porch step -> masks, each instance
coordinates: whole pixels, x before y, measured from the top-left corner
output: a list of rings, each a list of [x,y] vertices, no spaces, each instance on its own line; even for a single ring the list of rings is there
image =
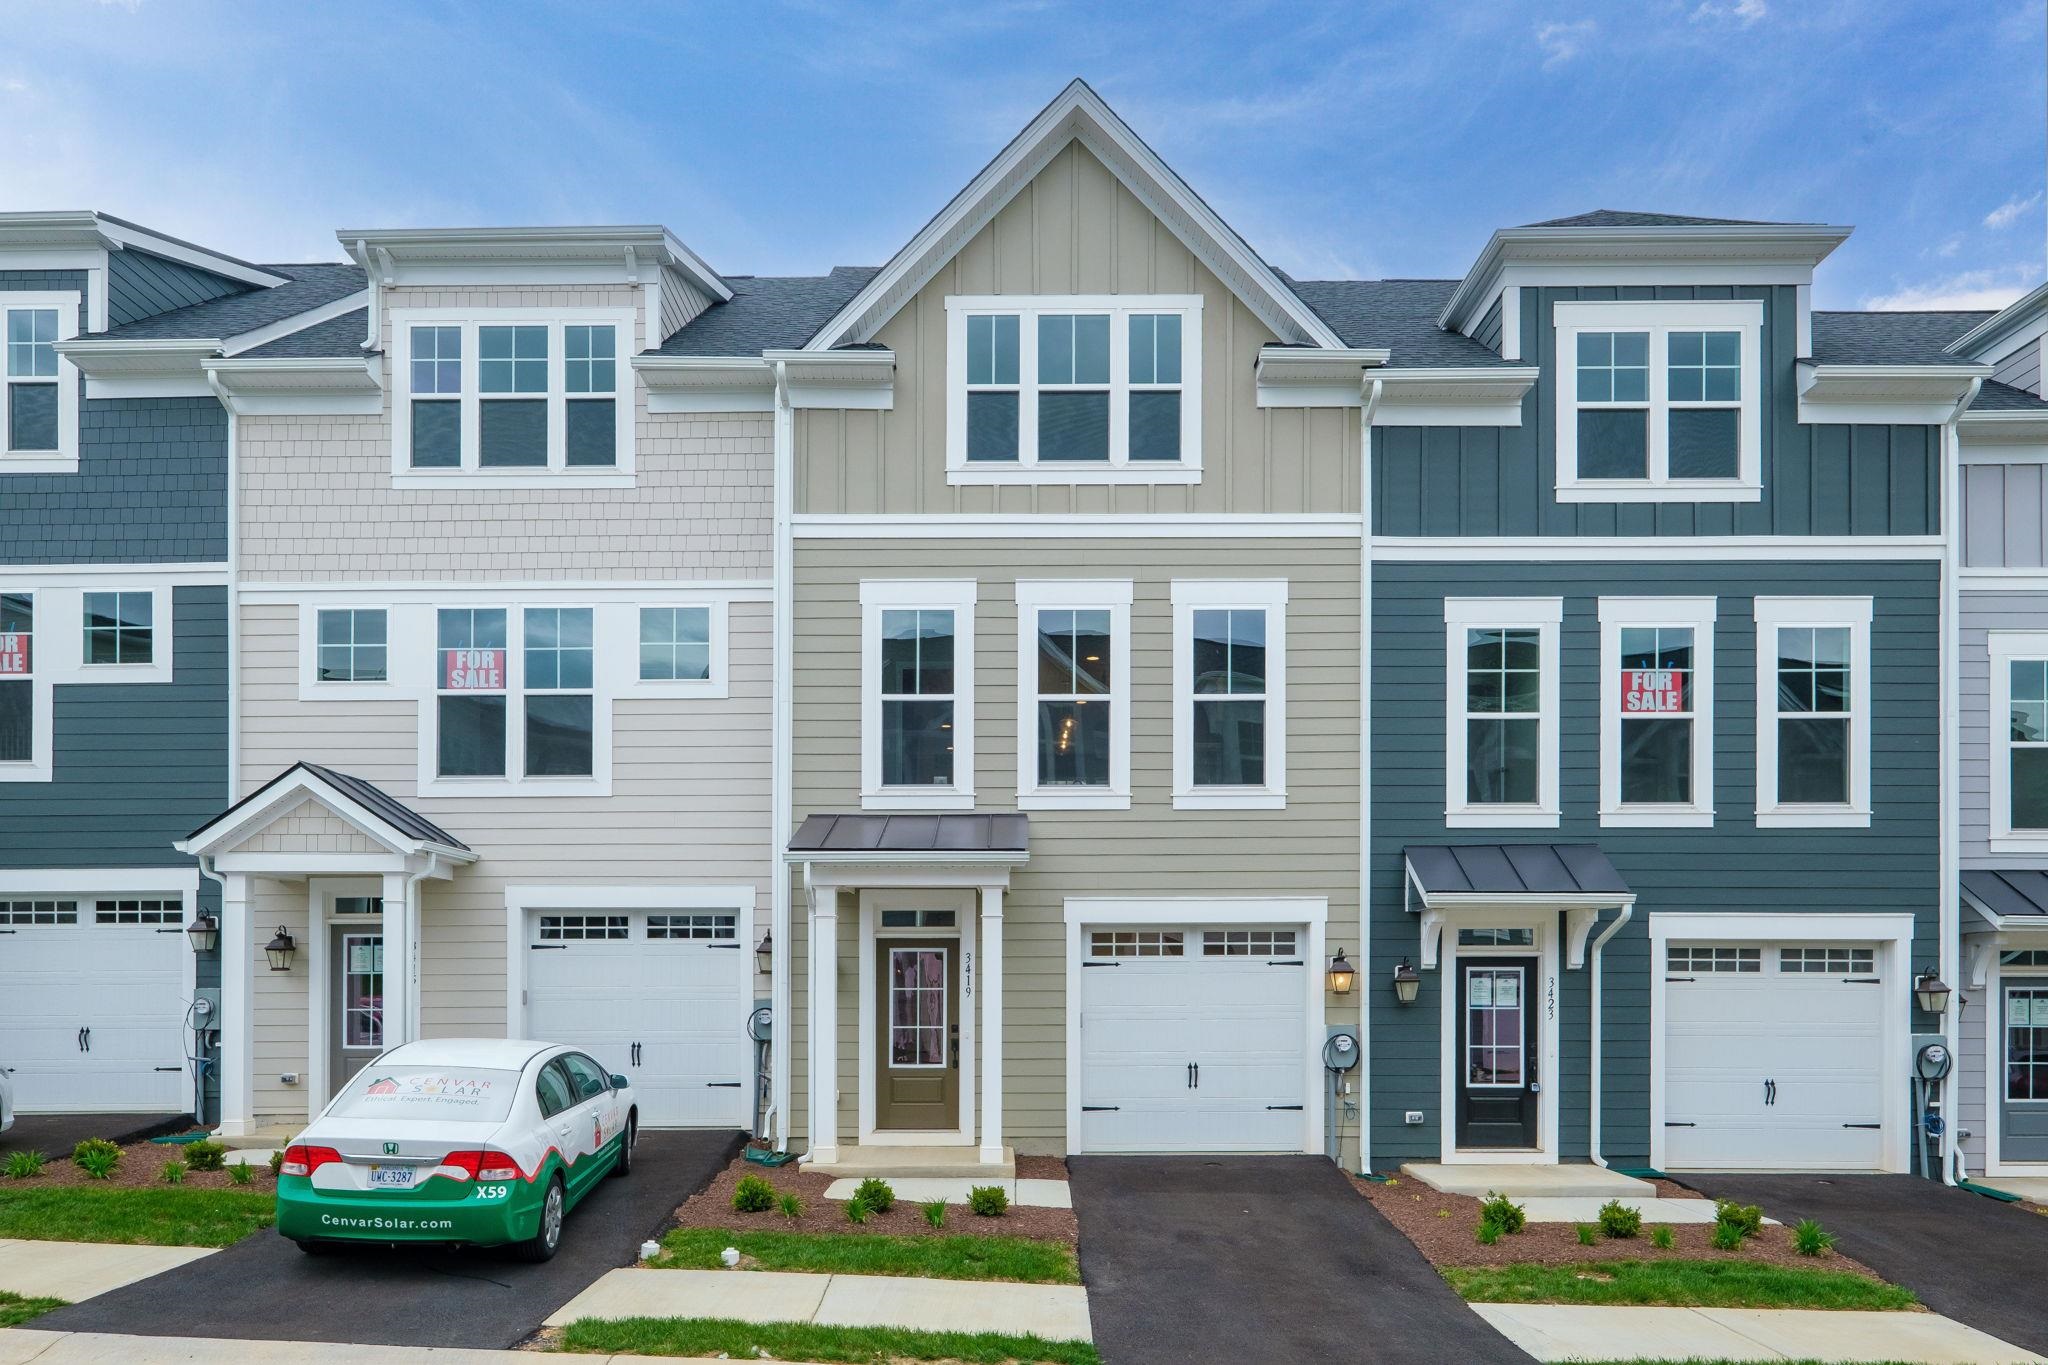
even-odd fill
[[[988,1181],[1014,1181],[1016,1173],[1014,1149],[1005,1146],[999,1163],[981,1163],[976,1146],[868,1146],[850,1145],[839,1148],[839,1159],[832,1163],[803,1162],[800,1170],[839,1177],[859,1179],[872,1176],[882,1178],[974,1179]]]
[[[1540,1164],[1500,1163],[1449,1164],[1407,1163],[1400,1168],[1403,1174],[1441,1192],[1483,1198],[1494,1192],[1516,1199],[1553,1197],[1654,1198],[1657,1192],[1653,1183],[1590,1164]]]
[[[217,1133],[212,1135],[212,1140],[220,1143],[231,1151],[261,1151],[266,1157],[270,1151],[283,1149],[305,1125],[293,1128],[268,1128],[237,1136],[222,1136]]]

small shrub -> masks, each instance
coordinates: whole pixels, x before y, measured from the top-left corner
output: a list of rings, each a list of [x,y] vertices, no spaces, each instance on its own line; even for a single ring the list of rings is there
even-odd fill
[[[1726,1251],[1740,1250],[1744,1238],[1738,1225],[1724,1222],[1716,1222],[1711,1238],[1711,1244],[1716,1249]]]
[[[1762,1225],[1762,1212],[1758,1206],[1745,1206],[1729,1201],[1723,1200],[1716,1203],[1716,1226],[1726,1226],[1735,1228],[1739,1237],[1752,1237],[1758,1234]]]
[[[886,1214],[893,1209],[896,1199],[895,1192],[888,1182],[877,1178],[868,1178],[861,1181],[854,1194],[855,1199],[867,1203],[874,1212]]]
[[[849,1222],[858,1225],[866,1224],[874,1214],[874,1209],[863,1200],[857,1197],[846,1202],[844,1206],[846,1216]]]
[[[254,1173],[245,1158],[226,1169],[232,1185],[243,1186],[250,1184]]]
[[[1526,1223],[1526,1212],[1522,1206],[1511,1201],[1507,1196],[1495,1193],[1482,1202],[1480,1214],[1482,1224],[1491,1224],[1504,1234],[1521,1233]]]
[[[117,1144],[103,1138],[89,1138],[81,1141],[74,1146],[73,1160],[76,1165],[89,1170],[87,1163],[88,1157],[103,1157],[109,1170],[120,1160],[121,1150]]]
[[[170,1158],[163,1163],[160,1172],[160,1180],[164,1183],[174,1185],[182,1184],[189,1165],[184,1161],[177,1158]]]
[[[91,1180],[108,1180],[118,1163],[118,1156],[109,1154],[103,1151],[95,1150],[87,1152],[84,1156],[74,1158],[75,1162]]]
[[[927,1223],[935,1230],[943,1228],[947,1214],[947,1203],[942,1197],[921,1203],[920,1209]]]
[[[280,1150],[273,1150],[268,1162],[271,1173],[275,1178],[280,1172],[284,1159],[284,1152]]]
[[[1502,1234],[1500,1224],[1482,1219],[1477,1228],[1476,1235],[1479,1245],[1490,1246],[1498,1242]]]
[[[1826,1232],[1816,1220],[1804,1219],[1793,1228],[1793,1238],[1797,1252],[1806,1256],[1818,1256],[1832,1249],[1836,1240],[1833,1234]]]
[[[731,1202],[735,1211],[746,1213],[757,1213],[769,1211],[776,1206],[776,1191],[766,1179],[755,1175],[748,1175],[741,1178],[734,1191]]]
[[[804,1211],[804,1205],[801,1199],[795,1193],[785,1193],[780,1196],[778,1203],[779,1210],[785,1218],[793,1221],[800,1218]]]
[[[1617,1239],[1628,1239],[1636,1237],[1641,1230],[1642,1216],[1639,1209],[1621,1204],[1618,1200],[1610,1200],[1599,1209],[1598,1216],[1600,1228],[1606,1237]]]
[[[219,1171],[224,1168],[227,1149],[224,1144],[208,1140],[204,1140],[184,1145],[183,1159],[191,1170],[201,1172]]]
[[[1578,1224],[1577,1231],[1579,1245],[1591,1247],[1596,1244],[1598,1229],[1593,1224]]]
[[[1005,1214],[1009,1205],[1007,1194],[1000,1185],[970,1187],[968,1204],[973,1214],[985,1217],[999,1217]]]
[[[1651,1244],[1658,1250],[1672,1250],[1675,1245],[1675,1236],[1671,1227],[1667,1225],[1654,1226],[1650,1235]]]
[[[21,1150],[8,1155],[4,1167],[0,1167],[6,1177],[13,1179],[26,1179],[40,1174],[46,1162],[44,1154],[38,1151]]]

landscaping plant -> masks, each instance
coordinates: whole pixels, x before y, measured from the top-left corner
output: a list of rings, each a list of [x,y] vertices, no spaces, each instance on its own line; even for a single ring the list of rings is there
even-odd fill
[[[785,1218],[793,1221],[801,1217],[804,1211],[803,1201],[795,1193],[785,1193],[780,1196],[778,1207]]]
[[[855,1199],[866,1203],[874,1212],[886,1214],[893,1209],[896,1197],[893,1187],[885,1180],[870,1177],[861,1181],[854,1194]]]
[[[746,1213],[766,1212],[776,1207],[777,1197],[776,1192],[770,1183],[762,1177],[750,1174],[742,1177],[737,1184],[732,1197],[732,1206],[735,1211]]]
[[[110,1171],[120,1160],[121,1150],[117,1144],[103,1138],[90,1138],[79,1141],[74,1148],[73,1163],[90,1172],[92,1168],[88,1159],[103,1159],[106,1171]]]
[[[1817,1221],[1809,1218],[1801,1221],[1793,1228],[1793,1238],[1797,1252],[1806,1256],[1818,1256],[1831,1250],[1836,1240],[1833,1234],[1826,1232]]]
[[[26,1179],[40,1174],[47,1159],[40,1151],[22,1150],[8,1154],[4,1167],[0,1167],[8,1179]]]
[[[1503,1194],[1491,1193],[1481,1205],[1480,1216],[1482,1225],[1493,1225],[1500,1234],[1512,1234],[1521,1232],[1526,1224],[1526,1212],[1522,1206],[1513,1202]]]
[[[943,1197],[921,1203],[920,1208],[927,1223],[935,1230],[943,1228],[946,1219],[947,1205]]]
[[[163,1183],[174,1185],[182,1184],[188,1168],[187,1163],[177,1158],[170,1158],[163,1163],[160,1172],[160,1178]]]
[[[192,1171],[209,1172],[223,1169],[227,1150],[224,1144],[207,1139],[184,1145],[184,1160]]]
[[[1579,1245],[1591,1247],[1596,1244],[1598,1230],[1593,1224],[1578,1224],[1577,1230]]]
[[[844,1206],[848,1221],[857,1225],[864,1225],[873,1216],[874,1210],[864,1201],[857,1197],[847,1201]]]
[[[271,1172],[274,1177],[279,1174],[284,1160],[284,1152],[280,1150],[273,1150],[269,1159],[269,1165]]]
[[[1636,1237],[1641,1230],[1642,1218],[1640,1210],[1634,1207],[1624,1205],[1617,1200],[1610,1200],[1599,1209],[1598,1214],[1600,1229],[1607,1237],[1615,1239],[1628,1239]]]
[[[1009,1205],[1007,1194],[1000,1185],[970,1187],[968,1205],[975,1215],[986,1217],[998,1217],[1005,1214]]]
[[[1476,1237],[1479,1244],[1485,1246],[1491,1246],[1499,1241],[1501,1235],[1501,1228],[1498,1223],[1487,1221],[1483,1217],[1477,1228]]]
[[[1675,1236],[1672,1228],[1667,1225],[1660,1225],[1653,1228],[1650,1235],[1651,1244],[1658,1250],[1671,1250],[1675,1245]]]
[[[1740,1226],[1725,1222],[1717,1222],[1711,1235],[1711,1245],[1716,1249],[1726,1251],[1739,1250],[1744,1239]]]
[[[227,1168],[227,1173],[232,1184],[239,1186],[249,1185],[253,1177],[253,1170],[245,1159]]]
[[[1758,1206],[1746,1206],[1725,1200],[1716,1201],[1716,1226],[1726,1226],[1735,1228],[1739,1237],[1753,1237],[1761,1230],[1763,1214]]]

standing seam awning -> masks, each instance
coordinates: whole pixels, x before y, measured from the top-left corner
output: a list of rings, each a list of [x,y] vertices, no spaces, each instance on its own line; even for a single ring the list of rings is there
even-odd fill
[[[1960,880],[1963,901],[1997,928],[2048,928],[2048,872],[2030,869],[1994,870],[1981,869],[1962,872]]]
[[[1595,844],[1546,844],[1409,845],[1404,850],[1404,898],[1409,909],[1420,914],[1422,967],[1436,968],[1446,912],[1456,909],[1518,908],[1559,910],[1567,914],[1566,967],[1573,970],[1584,965],[1588,935],[1603,910],[1631,907],[1637,897],[1601,849]]]

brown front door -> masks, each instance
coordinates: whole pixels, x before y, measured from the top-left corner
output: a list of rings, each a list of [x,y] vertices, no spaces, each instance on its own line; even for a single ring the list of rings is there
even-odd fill
[[[883,940],[877,944],[877,998],[876,1127],[880,1129],[935,1131],[959,1128],[958,983],[959,941],[947,940]]]
[[[331,1020],[330,1089],[335,1094],[383,1049],[383,945],[381,926],[368,931],[347,925],[332,928]]]

